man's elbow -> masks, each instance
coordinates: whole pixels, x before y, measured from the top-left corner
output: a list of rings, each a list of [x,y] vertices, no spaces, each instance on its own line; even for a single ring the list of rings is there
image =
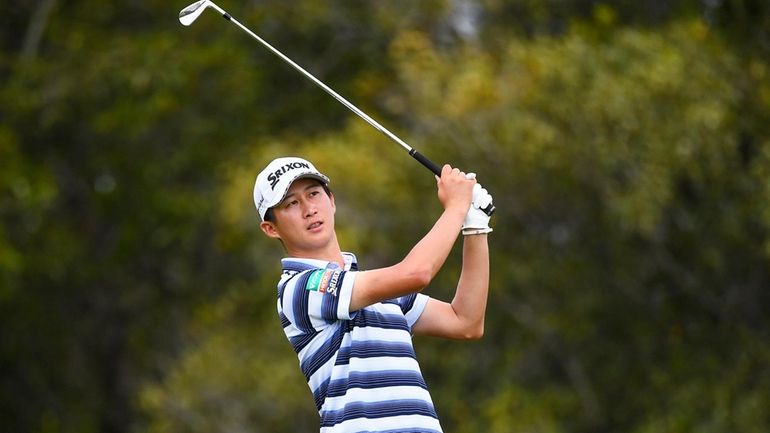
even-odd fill
[[[482,338],[484,334],[484,325],[483,322],[476,324],[472,326],[467,326],[459,336],[463,340],[477,340]]]
[[[415,268],[413,269],[408,269],[404,274],[406,281],[405,285],[418,291],[420,291],[429,285],[433,277],[433,275],[429,269]]]

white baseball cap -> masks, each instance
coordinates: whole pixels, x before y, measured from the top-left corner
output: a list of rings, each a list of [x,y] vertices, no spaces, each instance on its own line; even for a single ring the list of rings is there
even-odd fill
[[[283,157],[272,160],[257,176],[253,193],[254,202],[261,219],[264,221],[267,210],[281,202],[286,195],[292,183],[296,180],[302,178],[310,178],[317,179],[325,185],[329,183],[329,178],[317,170],[311,162],[298,157]]]

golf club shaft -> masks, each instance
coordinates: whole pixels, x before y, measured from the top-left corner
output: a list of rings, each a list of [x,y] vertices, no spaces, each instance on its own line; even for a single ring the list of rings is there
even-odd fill
[[[226,12],[221,11],[224,18],[231,22],[243,30],[269,50],[291,66],[353,112],[379,131],[401,146],[412,156],[439,177],[441,173],[441,168],[413,148],[378,122],[336,92],[299,65],[238,21]]]
[[[234,18],[227,12],[209,0],[207,4],[221,14],[224,18],[237,26],[282,60],[287,63],[330,95],[373,127],[401,146],[411,156],[432,172],[437,176],[441,176],[441,168],[429,159],[417,151],[353,104],[347,100],[306,70]],[[488,215],[492,215],[495,209],[494,205],[491,204],[482,210]]]

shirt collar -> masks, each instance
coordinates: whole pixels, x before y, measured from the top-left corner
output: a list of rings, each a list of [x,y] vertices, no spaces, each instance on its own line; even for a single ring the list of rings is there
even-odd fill
[[[303,258],[288,257],[281,260],[283,270],[302,271],[312,269],[339,269],[339,267],[336,263],[324,260]],[[344,262],[344,266],[343,270],[348,271],[354,271],[358,270],[357,261],[356,256],[352,253],[346,252],[342,252]]]

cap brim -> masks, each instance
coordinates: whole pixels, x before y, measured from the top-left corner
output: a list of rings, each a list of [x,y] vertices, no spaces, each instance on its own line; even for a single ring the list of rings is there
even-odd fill
[[[270,210],[269,209],[279,204],[286,196],[292,184],[297,180],[305,178],[310,178],[315,179],[321,182],[326,186],[330,180],[325,176],[323,174],[310,172],[306,172],[304,173],[300,173],[295,176],[289,180],[286,184],[285,188],[281,196],[276,195],[274,199],[267,205],[266,209]]]

